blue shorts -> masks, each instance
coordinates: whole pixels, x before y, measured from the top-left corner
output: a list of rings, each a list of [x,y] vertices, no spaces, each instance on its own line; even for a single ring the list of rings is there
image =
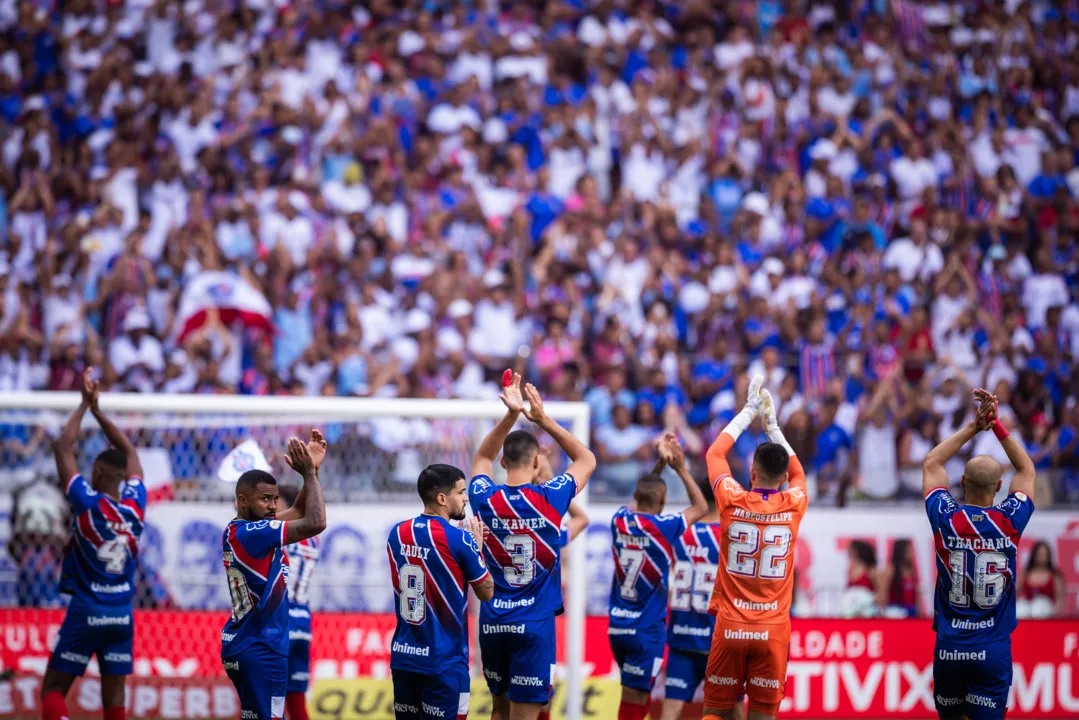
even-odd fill
[[[396,720],[421,720],[434,717],[440,720],[464,720],[469,711],[470,680],[467,668],[450,671],[435,674],[396,670],[391,670],[394,698],[394,712]]]
[[[618,634],[626,628],[609,628],[609,641],[613,656],[620,669],[622,686],[645,692],[651,692],[657,676],[662,666],[666,640],[665,628],[661,626],[658,631],[652,632],[637,629],[633,634]]]
[[[1012,679],[1012,659],[1010,639],[979,645],[956,645],[938,640],[934,652],[933,676],[934,680],[934,696],[938,715],[942,718],[952,718],[964,715],[970,720],[1002,720],[1005,716],[1008,697]]]
[[[309,685],[310,651],[312,637],[311,630],[311,620],[309,611],[303,608],[290,607],[288,672],[287,693],[306,693]]]
[[[79,598],[73,598],[68,608],[49,662],[49,667],[63,673],[81,677],[91,659],[96,653],[101,675],[130,675],[133,670],[132,660],[134,628],[133,612],[130,606],[115,607],[89,604]]]
[[[244,720],[271,720],[283,718],[287,683],[288,657],[259,644],[254,644],[234,653],[222,652],[222,660],[226,673],[235,686],[240,700],[241,716]]]
[[[550,699],[556,643],[554,616],[548,620],[512,623],[506,622],[488,622],[481,619],[479,641],[484,677],[493,696],[507,696],[512,702],[546,704]]]
[[[685,702],[692,702],[697,690],[705,679],[708,660],[708,653],[683,650],[671,647],[668,651],[665,686],[665,698]]]

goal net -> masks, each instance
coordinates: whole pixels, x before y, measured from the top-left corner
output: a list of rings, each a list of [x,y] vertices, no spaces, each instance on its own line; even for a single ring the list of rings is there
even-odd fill
[[[156,697],[144,692],[145,716],[161,716],[164,687],[179,681],[184,702],[209,703],[203,717],[218,717],[230,709],[221,689],[220,632],[230,602],[221,559],[221,532],[233,515],[234,486],[217,478],[223,460],[236,447],[251,439],[264,452],[280,482],[299,483],[299,478],[282,460],[288,437],[307,438],[311,428],[321,429],[330,446],[320,474],[327,502],[328,528],[322,536],[322,560],[301,591],[308,593],[314,616],[311,681],[347,690],[348,682],[388,682],[389,640],[394,627],[393,602],[385,544],[390,527],[420,510],[415,483],[421,468],[433,462],[451,463],[468,473],[475,449],[505,410],[499,401],[105,394],[100,406],[138,446],[150,500],[141,544],[136,591],[136,677],[161,678]],[[7,633],[0,651],[0,671],[27,678],[41,675],[62,616],[63,597],[58,594],[60,561],[71,523],[50,445],[80,399],[73,393],[0,393],[0,623]],[[584,668],[586,574],[583,542],[564,549],[566,614],[559,624],[558,698],[567,718],[580,718]],[[547,413],[584,441],[588,438],[588,408],[584,403],[545,402]],[[107,442],[88,413],[77,444],[78,466],[86,473]],[[482,701],[484,687],[473,642],[474,703]],[[552,466],[557,473],[568,461],[552,446]],[[181,704],[183,714],[200,713]],[[588,502],[584,492],[574,502]]]

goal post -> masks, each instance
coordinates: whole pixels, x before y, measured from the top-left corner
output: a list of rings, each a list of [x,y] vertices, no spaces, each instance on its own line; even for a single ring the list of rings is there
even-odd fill
[[[471,456],[490,427],[505,414],[505,407],[497,401],[280,396],[102,393],[100,406],[121,429],[133,434],[133,440],[140,450],[170,442],[167,430],[177,428],[207,453],[200,443],[210,444],[207,436],[215,430],[239,428],[237,438],[254,428],[266,433],[266,444],[277,443],[280,447],[264,447],[265,451],[281,450],[285,434],[294,434],[304,427],[325,427],[328,423],[364,428],[363,433],[376,434],[392,423],[407,436],[411,427],[406,423],[421,419],[443,424],[456,439],[454,460],[468,473]],[[585,669],[586,552],[584,542],[570,543],[566,607],[566,717],[570,720],[581,720]],[[81,398],[74,392],[0,392],[0,421],[44,428],[53,436]],[[589,438],[590,407],[583,402],[544,402],[545,412],[587,445]],[[432,440],[430,447],[415,456],[416,462],[436,462],[441,446]],[[334,460],[355,465],[359,460],[342,448]],[[587,511],[588,488],[577,494],[576,503]],[[393,500],[375,489],[367,496],[374,501]],[[82,426],[92,433],[93,419],[87,415]],[[0,490],[10,489],[11,481],[0,481]],[[406,497],[403,485],[394,492]],[[332,438],[329,459],[335,452]],[[414,485],[408,502],[414,502]]]

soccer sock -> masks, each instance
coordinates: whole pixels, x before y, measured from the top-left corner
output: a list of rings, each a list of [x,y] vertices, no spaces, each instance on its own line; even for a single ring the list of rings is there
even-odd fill
[[[68,720],[68,712],[66,706],[64,694],[56,691],[46,693],[42,699],[42,716],[43,720]]]
[[[286,693],[286,713],[288,720],[309,720],[308,712],[306,706],[305,693],[295,692]]]
[[[124,706],[114,707],[104,708],[104,720],[126,720],[126,710]]]
[[[619,705],[618,716],[618,720],[644,720],[648,712],[648,704],[639,705],[627,702],[623,699]]]
[[[541,711],[538,717],[538,720],[550,720],[550,713],[548,712]]]

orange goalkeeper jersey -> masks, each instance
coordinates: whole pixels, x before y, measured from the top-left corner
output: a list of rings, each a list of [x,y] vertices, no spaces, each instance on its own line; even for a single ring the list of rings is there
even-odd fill
[[[785,491],[763,490],[746,491],[731,475],[726,456],[734,441],[729,434],[723,432],[708,451],[707,461],[721,526],[720,566],[708,611],[721,619],[750,624],[775,624],[788,622],[793,590],[794,548],[800,523],[807,509],[808,501],[805,490],[805,473],[797,456],[791,456],[788,471],[790,489]]]

